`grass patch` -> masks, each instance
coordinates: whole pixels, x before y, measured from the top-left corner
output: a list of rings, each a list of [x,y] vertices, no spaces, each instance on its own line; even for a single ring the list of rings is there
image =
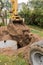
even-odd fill
[[[17,56],[13,56],[11,57],[3,55],[0,55],[0,65],[28,65],[25,59],[21,57]]]
[[[5,26],[5,23],[0,23],[0,26]]]
[[[30,28],[32,33],[35,34],[37,34],[41,37],[43,37],[43,28],[42,28],[35,26],[31,26],[29,25]]]

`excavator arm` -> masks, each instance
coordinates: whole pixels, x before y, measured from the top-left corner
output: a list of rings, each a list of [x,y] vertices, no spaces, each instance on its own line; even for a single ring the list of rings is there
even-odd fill
[[[10,0],[11,2],[12,7],[11,8],[12,12],[10,13],[12,14],[11,17],[11,18],[16,16],[13,15],[17,15],[18,5],[17,0]]]
[[[18,11],[18,1],[16,0],[10,0],[11,2],[11,13],[10,20],[11,18],[10,22],[11,21],[14,23],[18,23],[23,24],[23,18],[21,18],[18,14],[17,9]]]

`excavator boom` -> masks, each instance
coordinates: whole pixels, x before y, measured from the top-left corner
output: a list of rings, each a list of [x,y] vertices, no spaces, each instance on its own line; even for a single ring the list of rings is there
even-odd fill
[[[17,0],[9,0],[11,1],[12,9],[11,7],[12,11],[12,15],[16,14],[15,15],[17,14],[18,6]]]

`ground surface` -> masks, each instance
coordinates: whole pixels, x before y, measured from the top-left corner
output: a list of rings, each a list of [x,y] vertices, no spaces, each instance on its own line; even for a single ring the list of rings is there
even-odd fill
[[[1,53],[6,55],[0,55],[0,65],[30,65],[26,61],[28,57],[29,46],[19,49],[18,50],[14,52],[14,51],[11,51],[9,52],[9,49],[7,49],[7,53],[6,50],[4,50],[4,53]],[[43,37],[43,29],[40,29],[40,28],[36,28],[37,27],[29,26],[29,27],[32,33],[39,35],[40,37]],[[34,35],[36,37],[35,35]],[[16,54],[14,55],[14,54]],[[21,54],[23,54],[21,55]],[[8,56],[8,55],[10,55]],[[9,57],[9,56],[11,56]],[[24,58],[26,58],[24,59]],[[37,40],[37,39],[36,39]],[[1,52],[2,52],[2,51]],[[24,51],[25,51],[25,52]],[[6,56],[7,55],[7,56]],[[16,55],[16,56],[15,56]],[[26,59],[26,60],[25,59]]]
[[[26,60],[19,56],[13,56],[11,57],[3,55],[0,55],[0,65],[28,65],[26,61]]]
[[[35,34],[40,35],[38,36],[43,37],[43,28],[42,28],[35,26],[31,26],[29,25],[30,28],[32,33]]]

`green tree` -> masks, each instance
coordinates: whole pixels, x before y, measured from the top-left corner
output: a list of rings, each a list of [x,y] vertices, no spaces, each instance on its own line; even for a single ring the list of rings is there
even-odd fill
[[[23,3],[22,6],[22,8],[19,13],[25,20],[25,23],[28,24],[30,23],[28,22],[29,20],[29,16],[30,12],[29,14],[29,9],[27,4]]]
[[[7,16],[9,16],[9,14],[7,13],[10,9],[11,8],[11,5],[10,3],[9,0],[0,0],[0,17],[1,17],[2,21],[3,24],[7,24]],[[5,20],[6,19],[6,21]],[[5,23],[6,22],[6,23]]]
[[[43,9],[43,0],[32,0],[28,2],[31,7],[37,9],[37,8],[40,9],[40,8]]]
[[[2,12],[3,6],[4,8],[4,2],[3,4],[2,0],[0,0],[0,16],[4,24],[4,18]]]
[[[31,22],[29,23],[33,22],[31,23],[34,24],[38,25],[43,26],[43,0],[30,0],[32,1],[28,2],[28,6],[31,6],[29,7],[34,9],[33,10],[31,18]]]

